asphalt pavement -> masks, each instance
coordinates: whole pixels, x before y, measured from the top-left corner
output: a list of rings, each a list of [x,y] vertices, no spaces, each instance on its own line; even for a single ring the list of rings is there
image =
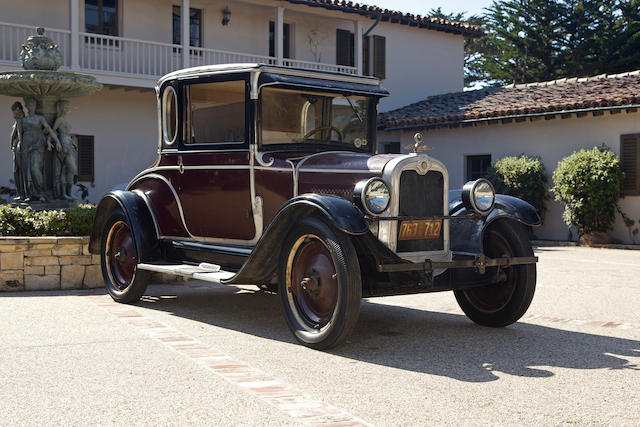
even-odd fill
[[[640,425],[640,251],[567,247],[539,247],[538,287],[531,308],[520,322],[504,329],[483,328],[470,322],[458,308],[452,292],[368,299],[362,302],[360,320],[349,342],[329,352],[312,351],[296,343],[286,327],[278,296],[249,287],[224,287],[195,282],[150,286],[142,302],[131,306],[116,304],[102,291],[86,292],[73,291],[0,293],[0,425],[289,425],[312,424],[355,425]]]

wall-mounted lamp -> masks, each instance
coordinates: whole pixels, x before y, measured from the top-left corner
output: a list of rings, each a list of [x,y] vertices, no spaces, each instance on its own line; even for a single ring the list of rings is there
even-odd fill
[[[229,7],[225,7],[222,11],[222,25],[225,26],[229,24],[230,20],[231,12],[228,8]]]

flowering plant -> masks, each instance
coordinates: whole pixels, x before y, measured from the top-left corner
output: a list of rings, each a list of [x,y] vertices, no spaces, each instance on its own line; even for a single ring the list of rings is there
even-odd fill
[[[34,210],[30,207],[22,208],[5,205],[0,205],[0,236],[85,236],[90,234],[96,209],[94,205],[84,204],[75,208],[58,210],[40,211]]]

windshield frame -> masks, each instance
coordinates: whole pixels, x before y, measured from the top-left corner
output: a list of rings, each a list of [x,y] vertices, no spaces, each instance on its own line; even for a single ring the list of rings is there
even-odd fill
[[[256,133],[259,151],[278,151],[303,152],[310,151],[314,152],[331,151],[350,151],[360,153],[375,153],[376,149],[377,107],[380,97],[370,94],[364,94],[360,92],[353,92],[325,87],[320,88],[303,85],[272,83],[267,83],[259,86],[259,94],[257,102]],[[294,142],[278,144],[269,144],[265,145],[263,142],[263,124],[262,120],[263,114],[262,110],[263,106],[263,88],[283,89],[299,91],[311,93],[327,93],[334,94],[338,97],[360,96],[368,98],[367,107],[368,126],[367,133],[368,144],[362,148],[336,143],[338,144],[327,143],[315,144],[311,142],[299,143]]]

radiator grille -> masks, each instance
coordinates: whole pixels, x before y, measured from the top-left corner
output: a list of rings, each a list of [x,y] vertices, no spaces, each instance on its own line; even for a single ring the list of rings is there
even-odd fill
[[[403,171],[400,178],[399,201],[399,216],[411,216],[418,217],[443,216],[444,191],[444,179],[442,173],[435,171],[430,171],[424,175],[420,175],[415,171]],[[439,251],[444,249],[444,227],[439,238],[430,240],[398,240],[397,245],[397,252]]]

